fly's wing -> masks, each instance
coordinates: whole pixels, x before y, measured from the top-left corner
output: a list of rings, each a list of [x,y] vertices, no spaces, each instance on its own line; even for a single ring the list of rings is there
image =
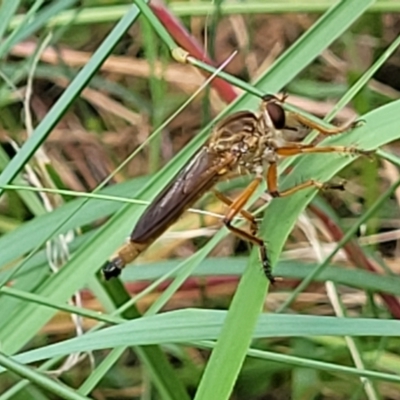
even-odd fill
[[[145,243],[159,236],[172,224],[177,220],[184,211],[192,205],[224,175],[226,171],[234,165],[238,158],[232,155],[228,150],[222,154],[218,151],[213,151],[213,146],[235,137],[254,132],[257,125],[257,116],[249,111],[239,111],[228,116],[217,123],[211,134],[208,147],[204,147],[194,158],[156,198],[149,206],[139,220],[131,235],[131,241],[139,243]]]
[[[145,243],[150,240],[159,236],[172,224],[179,218],[181,214],[197,200],[218,181],[219,176],[223,172],[227,162],[218,157],[216,153],[209,152],[207,148],[203,148],[195,157],[159,195],[154,200],[148,207],[138,222],[131,235],[131,241],[139,243]]]

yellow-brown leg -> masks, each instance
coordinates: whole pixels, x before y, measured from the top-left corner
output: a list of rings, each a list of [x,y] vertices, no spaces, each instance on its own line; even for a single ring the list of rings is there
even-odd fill
[[[291,188],[287,189],[283,191],[279,191],[278,186],[277,171],[277,167],[276,163],[271,163],[268,169],[267,173],[267,177],[268,191],[272,197],[286,197],[291,195],[299,191],[310,187],[314,187],[320,189],[333,189],[344,190],[344,183],[339,184],[323,183],[318,181],[310,179]]]
[[[256,228],[254,217],[249,213],[243,209],[244,206],[257,189],[263,179],[260,177],[256,177],[237,199],[233,201],[227,199],[230,204],[227,212],[223,220],[226,227],[237,236],[259,247],[260,258],[263,266],[264,273],[271,283],[275,283],[275,279],[271,271],[271,266],[268,258],[266,246],[262,239],[256,236],[255,234],[247,232],[244,230],[236,227],[231,224],[234,217],[239,213],[240,213],[253,224],[253,228]],[[226,198],[223,200],[219,197],[224,203]]]
[[[304,154],[329,153],[338,153],[356,155],[362,155],[369,156],[375,152],[373,151],[364,150],[349,146],[321,146],[317,147],[309,144],[304,144],[288,142],[283,146],[275,148],[275,153],[280,156],[286,157]]]
[[[249,212],[244,209],[240,210],[241,217],[245,218],[250,224],[250,232],[255,235],[258,229],[257,223],[255,217]],[[214,189],[213,192],[218,199],[222,202],[228,206],[232,205],[233,201],[222,193]]]
[[[318,123],[300,114],[293,112],[288,112],[287,114],[289,121],[291,118],[308,128],[317,130],[320,133],[324,135],[334,135],[348,131],[355,128],[361,124],[361,121],[357,121],[347,124],[342,125],[337,127],[331,127],[329,128]]]
[[[324,146],[316,147],[310,144],[304,144],[291,142],[287,142],[285,146],[275,148],[275,153],[282,157],[287,157],[304,154],[331,153],[339,153],[370,156],[374,151],[361,150],[353,147],[341,146]],[[315,187],[319,189],[335,189],[344,190],[344,184],[338,184],[322,183],[311,179],[284,191],[280,192],[278,188],[277,166],[276,163],[270,163],[267,173],[268,192],[274,197],[283,197],[288,196],[300,190],[311,187]]]
[[[224,220],[230,221],[242,210],[246,203],[258,188],[262,180],[262,177],[256,177],[247,187],[229,206],[229,208]]]

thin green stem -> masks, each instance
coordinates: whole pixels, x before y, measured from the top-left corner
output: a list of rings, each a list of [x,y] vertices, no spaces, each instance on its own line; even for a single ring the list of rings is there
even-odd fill
[[[267,94],[248,83],[225,72],[221,71],[218,74],[219,77],[226,80],[226,81],[248,93],[260,98]],[[216,68],[196,59],[192,56],[188,56],[185,61],[194,66],[210,73],[215,73]]]
[[[12,297],[16,299],[22,300],[40,305],[47,307],[53,308],[57,310],[66,312],[70,314],[74,314],[90,319],[109,324],[118,324],[126,321],[125,319],[108,315],[94,311],[71,305],[58,303],[58,304],[51,303],[41,296],[33,293],[29,293],[14,288],[4,287],[0,289],[0,293],[3,295]]]
[[[122,36],[131,26],[138,16],[138,10],[133,7],[121,20],[109,35],[102,43],[89,61],[67,88],[52,108],[46,115],[36,129],[31,137],[22,147],[15,157],[9,163],[0,176],[0,185],[2,186],[10,183],[21,170],[33,154],[43,142],[74,100],[87,85],[90,80],[111,52]],[[0,196],[5,191],[0,186]]]
[[[32,383],[40,387],[41,387],[65,400],[90,400],[85,396],[81,395],[76,392],[60,382],[53,379],[45,375],[15,361],[11,358],[0,352],[0,365],[6,369],[13,372],[23,378],[28,379]]]
[[[315,369],[328,372],[349,374],[355,376],[362,376],[373,379],[377,379],[390,382],[400,383],[400,376],[396,375],[368,370],[358,370],[360,369],[344,366],[340,366],[325,362],[305,358],[282,354],[250,348],[247,352],[248,356],[260,359],[286,364],[294,367],[295,366]],[[216,345],[216,342],[212,341],[203,341],[195,343],[201,348],[213,349]]]
[[[333,0],[320,0],[317,2],[313,0],[299,2],[298,0],[284,1],[281,0],[269,1],[262,1],[230,2],[224,2],[221,7],[221,11],[223,15],[227,15],[244,14],[244,15],[265,13],[272,14],[309,12],[316,13],[324,12],[333,4]],[[62,12],[54,16],[48,21],[47,26],[78,25],[96,24],[104,22],[112,22],[121,18],[129,9],[130,5],[110,5],[99,7],[88,7],[78,10],[70,10]],[[199,1],[183,2],[174,1],[169,3],[169,8],[176,16],[183,17],[206,16],[214,12],[215,6],[212,2],[203,2]],[[400,3],[392,0],[383,0],[377,2],[370,7],[368,12],[379,13],[392,13],[400,11]],[[13,29],[24,23],[25,15],[17,15],[10,20],[9,29]]]

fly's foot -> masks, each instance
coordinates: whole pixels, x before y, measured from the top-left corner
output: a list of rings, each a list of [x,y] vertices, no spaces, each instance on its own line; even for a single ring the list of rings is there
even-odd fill
[[[342,180],[344,181],[337,183],[326,182],[328,183],[323,183],[320,189],[325,190],[339,190],[344,191],[345,189],[345,187],[346,181]]]
[[[359,120],[357,120],[349,124],[349,130],[357,128],[362,126],[365,125],[366,121],[361,119]]]
[[[371,160],[373,160],[376,150],[365,150],[356,148],[352,148],[351,153],[354,155],[359,155],[368,157]]]
[[[250,232],[254,237],[257,234],[258,230],[258,224],[256,220],[255,219],[250,222]]]
[[[271,265],[268,258],[266,257],[262,259],[262,264],[264,273],[267,278],[272,285],[279,281],[283,281],[281,277],[275,277],[272,273],[271,269]]]
[[[344,147],[344,152],[352,156],[360,156],[367,157],[371,160],[373,160],[376,152],[376,150],[367,150],[361,149],[355,146],[350,146],[345,148]]]

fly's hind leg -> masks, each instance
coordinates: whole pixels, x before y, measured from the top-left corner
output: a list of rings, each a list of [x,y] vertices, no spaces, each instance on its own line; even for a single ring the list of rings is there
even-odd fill
[[[257,178],[244,190],[240,196],[233,201],[218,192],[215,192],[216,196],[223,202],[229,206],[228,210],[223,220],[226,227],[233,233],[240,238],[255,245],[259,248],[259,252],[264,272],[269,281],[273,284],[276,280],[272,274],[270,262],[268,258],[267,250],[265,244],[262,239],[256,236],[257,230],[257,224],[253,215],[245,210],[243,208],[246,203],[259,186],[262,180],[261,176]],[[250,222],[251,232],[248,232],[232,225],[232,220],[239,212],[244,218]]]

